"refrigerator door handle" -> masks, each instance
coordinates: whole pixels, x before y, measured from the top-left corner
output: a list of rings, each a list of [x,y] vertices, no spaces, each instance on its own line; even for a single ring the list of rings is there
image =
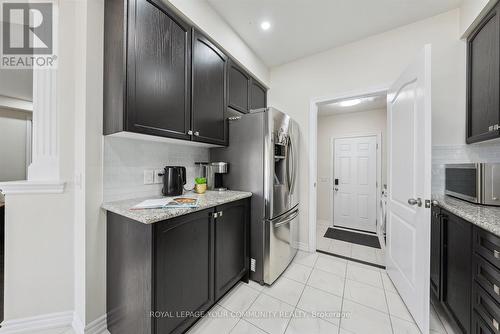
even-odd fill
[[[279,218],[275,220],[267,220],[272,223],[274,228],[284,225],[285,225],[297,217],[299,213],[299,209],[297,208],[294,210],[288,215],[284,217]]]
[[[290,162],[292,159],[291,144],[291,140],[288,140],[287,146],[286,157],[286,167],[285,165],[286,171],[286,179],[289,192],[291,193],[292,181],[291,179]]]
[[[289,224],[290,222],[296,218],[299,214],[298,209],[295,213],[290,216],[285,220],[278,223],[275,223],[273,226],[273,228],[277,228],[283,225]]]
[[[295,155],[295,153],[294,148],[292,143],[292,139],[290,138],[289,148],[290,152],[290,158],[292,166],[291,180],[290,183],[290,193],[292,194],[294,190],[295,186],[296,176]]]

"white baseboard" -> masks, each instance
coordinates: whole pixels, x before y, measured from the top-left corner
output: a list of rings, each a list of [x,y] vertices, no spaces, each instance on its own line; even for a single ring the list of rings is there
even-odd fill
[[[76,334],[110,334],[107,328],[107,318],[106,313],[88,324],[84,326],[82,321],[75,313],[73,321],[73,328]]]
[[[309,249],[309,245],[307,243],[301,242],[297,242],[297,248],[302,251],[308,252],[310,251]]]
[[[73,317],[73,311],[64,311],[66,312],[61,312],[42,315],[31,317],[3,321],[0,329],[0,333],[5,334],[9,334],[31,332],[54,329],[62,329],[72,327]]]
[[[108,330],[107,329],[107,318],[106,313],[98,318],[87,325],[86,324],[84,334],[110,334]]]
[[[0,330],[0,334],[10,334],[33,333],[54,329],[55,333],[59,329],[72,328],[76,334],[110,334],[107,328],[107,318],[105,314],[85,326],[79,317],[72,311],[67,311],[19,319],[7,320],[2,322]]]

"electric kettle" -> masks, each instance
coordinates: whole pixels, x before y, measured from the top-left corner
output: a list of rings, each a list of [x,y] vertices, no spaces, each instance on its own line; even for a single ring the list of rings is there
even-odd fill
[[[186,183],[186,168],[181,166],[166,166],[164,169],[164,173],[158,175],[163,177],[163,185],[162,194],[165,196],[178,196],[183,194],[183,187]]]

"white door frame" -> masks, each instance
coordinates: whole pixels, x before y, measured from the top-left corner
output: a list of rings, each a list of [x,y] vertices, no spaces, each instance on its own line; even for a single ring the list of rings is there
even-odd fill
[[[316,251],[316,234],[317,212],[317,122],[319,105],[331,103],[342,100],[383,94],[387,94],[388,90],[392,83],[381,85],[355,91],[350,91],[327,97],[312,98],[310,101],[309,114],[309,198],[309,212],[308,216],[309,220],[309,251],[313,252]]]
[[[347,135],[331,137],[330,140],[330,178],[329,182],[330,190],[330,202],[332,206],[330,210],[331,217],[330,222],[332,227],[334,227],[334,189],[333,185],[335,172],[335,139],[343,139],[365,137],[376,137],[376,142],[377,146],[376,151],[376,218],[378,222],[379,215],[381,195],[382,166],[381,167],[382,153],[381,155],[382,147],[382,132],[369,132],[352,133]]]

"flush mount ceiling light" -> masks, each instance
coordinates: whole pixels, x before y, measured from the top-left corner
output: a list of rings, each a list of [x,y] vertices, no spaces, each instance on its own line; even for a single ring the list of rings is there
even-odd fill
[[[270,29],[271,25],[270,22],[266,21],[263,21],[260,26],[262,30],[266,31]]]
[[[352,100],[348,100],[342,101],[338,104],[343,107],[348,107],[360,104],[361,103],[361,99],[350,99]]]

